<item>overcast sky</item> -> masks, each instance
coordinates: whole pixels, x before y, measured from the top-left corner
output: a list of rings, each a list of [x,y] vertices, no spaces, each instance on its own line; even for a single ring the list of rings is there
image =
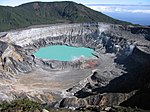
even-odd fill
[[[129,4],[144,5],[150,5],[150,0],[0,0],[0,5],[1,5],[16,6],[21,4],[24,3],[35,1],[37,1],[50,2],[55,1],[73,1],[78,3],[87,4]]]

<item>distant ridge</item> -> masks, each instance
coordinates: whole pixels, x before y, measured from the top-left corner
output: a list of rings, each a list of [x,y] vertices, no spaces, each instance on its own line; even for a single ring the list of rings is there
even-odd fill
[[[33,2],[24,4],[14,7],[4,6],[0,6],[0,31],[5,31],[5,30],[21,28],[33,25],[47,24],[62,23],[72,23],[91,22],[103,22],[117,24],[124,24],[122,25],[130,24],[130,23],[114,19],[100,12],[96,11],[93,10],[81,4],[78,4],[74,2],[66,1],[62,1],[64,2]]]

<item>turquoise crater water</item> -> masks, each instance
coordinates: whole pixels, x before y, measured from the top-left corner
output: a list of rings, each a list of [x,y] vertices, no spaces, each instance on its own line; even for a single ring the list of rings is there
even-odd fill
[[[78,59],[82,57],[92,57],[93,55],[92,56],[93,49],[86,48],[82,47],[72,47],[64,45],[57,45],[53,46],[50,46],[41,48],[36,52],[34,54],[36,57],[44,59],[56,60],[65,61],[70,61]]]

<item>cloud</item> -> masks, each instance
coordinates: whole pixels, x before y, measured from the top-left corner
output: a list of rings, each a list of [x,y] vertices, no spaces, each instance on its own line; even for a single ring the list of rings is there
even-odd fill
[[[150,14],[150,10],[127,10],[128,12],[137,13],[146,13]]]
[[[95,10],[102,12],[122,12],[137,13],[143,13],[150,14],[150,6],[138,6],[140,5],[136,6],[128,6],[130,5],[126,6],[122,6],[118,5],[114,6],[107,5],[109,6],[104,5],[100,5],[98,6],[94,5],[94,6],[91,5],[87,6]]]
[[[0,5],[9,6],[16,6],[20,5],[24,3],[36,1],[34,0],[14,0],[16,1],[12,0],[2,0],[1,2],[0,0]]]

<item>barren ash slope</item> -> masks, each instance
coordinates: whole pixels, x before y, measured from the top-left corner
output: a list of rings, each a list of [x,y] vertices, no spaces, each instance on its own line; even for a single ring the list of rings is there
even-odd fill
[[[145,109],[149,109],[150,101],[149,89],[150,85],[150,44],[149,40],[150,32],[150,28],[141,26],[137,27],[128,24],[108,17],[100,13],[94,11],[80,4],[77,4],[73,2],[59,2],[49,3],[35,2],[22,5],[14,8],[10,7],[0,7],[10,15],[7,22],[5,19],[5,13],[1,16],[4,21],[2,24],[8,27],[1,27],[2,30],[6,30],[12,28],[17,28],[35,24],[40,24],[60,21],[64,23],[61,24],[41,25],[23,28],[22,29],[6,31],[0,33],[0,100],[12,101],[13,100],[26,97],[34,101],[45,103],[50,106],[76,109],[85,108],[96,106],[103,110],[107,107],[120,105],[123,106],[128,106],[137,107]],[[64,45],[78,47],[85,47],[94,49],[95,52],[92,58],[81,60],[66,62],[68,61],[63,61],[39,59],[32,54],[42,47],[49,46],[51,45]],[[21,21],[25,21],[31,23],[20,26]],[[54,13],[48,11],[52,8],[60,13]],[[57,17],[58,21],[53,21],[51,17]],[[33,19],[36,15],[37,22]],[[25,20],[24,15],[29,19]],[[58,8],[63,6],[63,10]],[[90,23],[80,23],[82,22],[92,22]],[[45,10],[47,7],[50,9]],[[20,9],[18,12],[15,10]],[[29,8],[31,12],[29,14]]]

